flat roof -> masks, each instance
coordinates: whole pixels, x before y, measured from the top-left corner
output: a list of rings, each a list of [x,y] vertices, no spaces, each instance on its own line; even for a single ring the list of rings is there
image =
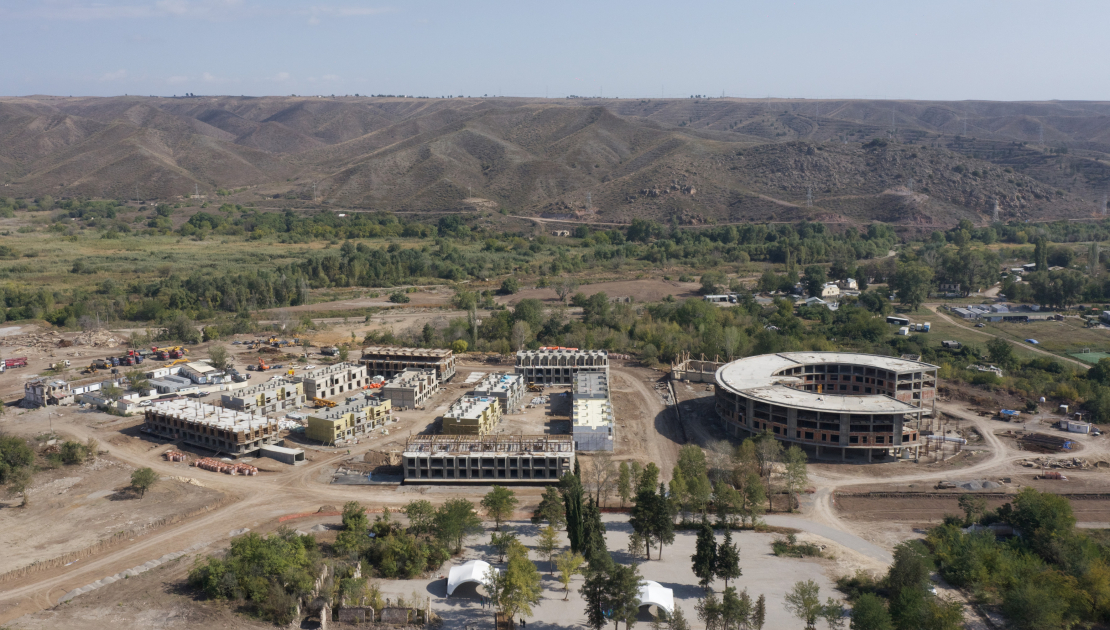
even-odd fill
[[[473,389],[474,393],[485,393],[481,395],[495,395],[501,393],[507,393],[513,389],[520,387],[523,383],[523,378],[521,375],[505,373],[495,373],[487,376],[477,383]]]
[[[276,425],[276,420],[246,412],[235,411],[189,400],[180,399],[168,401],[154,402],[150,409],[177,419],[234,431],[247,431],[253,429],[256,424],[261,426]]]
[[[443,415],[444,420],[478,420],[486,410],[490,409],[492,405],[496,403],[495,399],[486,397],[478,397],[464,396],[456,401]]]
[[[792,352],[752,356],[728,363],[718,369],[715,376],[716,383],[727,389],[764,402],[786,406],[832,412],[850,413],[854,411],[873,413],[896,413],[914,411],[919,408],[883,394],[849,395],[803,391],[789,386],[802,382],[797,376],[775,376],[776,372],[789,368],[817,364],[840,364],[881,369],[893,372],[912,372],[938,369],[935,365],[898,358],[855,353],[835,352]]]
[[[362,356],[373,355],[378,355],[424,358],[446,358],[452,355],[453,351],[449,349],[421,348],[410,348],[395,346],[369,346],[362,349]]]
[[[586,427],[595,428],[605,426],[612,426],[614,422],[612,406],[607,399],[583,399],[574,401],[572,412],[572,423],[574,427]]]
[[[261,448],[262,451],[271,451],[290,455],[303,454],[305,450],[298,448],[294,449],[275,445],[263,445]]]

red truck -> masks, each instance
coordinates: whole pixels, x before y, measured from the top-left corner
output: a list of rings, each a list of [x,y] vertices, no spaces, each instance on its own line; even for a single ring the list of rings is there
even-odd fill
[[[27,357],[18,357],[20,358],[3,359],[3,365],[5,369],[7,369],[23,367],[27,367]]]

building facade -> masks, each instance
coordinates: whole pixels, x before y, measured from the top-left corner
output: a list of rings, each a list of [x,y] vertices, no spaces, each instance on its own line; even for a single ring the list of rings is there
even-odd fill
[[[294,376],[294,380],[302,384],[304,394],[308,399],[317,398],[328,398],[359,390],[370,384],[366,366],[355,363],[346,362],[304,371]]]
[[[331,444],[369,434],[374,428],[382,426],[391,418],[391,402],[387,399],[372,397],[368,399],[362,396],[358,396],[341,405],[328,409],[316,410],[308,416],[305,434],[307,439],[327,444]]]
[[[367,369],[369,374],[381,376],[388,380],[409,369],[431,369],[435,371],[437,383],[442,384],[453,378],[456,372],[456,358],[450,349],[434,349],[408,348],[393,346],[373,346],[363,348],[360,361]]]
[[[572,385],[574,375],[583,372],[597,372],[608,374],[609,363],[608,354],[606,350],[579,350],[575,348],[541,348],[537,350],[521,350],[516,353],[516,371],[527,384],[560,385]]]
[[[471,393],[472,396],[494,398],[500,403],[502,413],[509,413],[518,410],[526,390],[523,379],[519,374],[494,373],[486,376],[475,386]]]
[[[484,436],[490,434],[500,422],[502,413],[501,405],[496,399],[487,397],[465,396],[455,402],[442,417],[442,433],[446,435],[461,435]]]
[[[270,381],[249,387],[230,391],[221,395],[221,404],[226,408],[246,412],[270,413],[275,411],[301,408],[307,402],[302,383],[291,381],[282,377],[275,377]]]
[[[727,363],[716,371],[716,408],[731,434],[739,436],[770,430],[781,442],[814,448],[817,455],[839,453],[843,459],[850,451],[866,456],[869,462],[875,453],[903,456],[916,453],[921,444],[920,430],[922,419],[934,413],[938,367],[921,362],[873,355],[833,352],[797,352],[754,356]]]
[[[155,403],[145,410],[144,431],[166,439],[183,442],[223,454],[237,457],[257,452],[263,445],[274,444],[278,439],[279,427],[277,421],[258,414],[241,412],[188,400],[175,400]]]
[[[409,438],[402,454],[402,460],[405,483],[492,483],[497,484],[546,482],[555,483],[572,469],[574,458],[573,441],[569,435],[455,436],[416,435]]]
[[[391,401],[393,407],[410,409],[422,406],[429,397],[437,391],[438,387],[437,372],[433,369],[407,368],[382,385],[381,391],[383,396]]]

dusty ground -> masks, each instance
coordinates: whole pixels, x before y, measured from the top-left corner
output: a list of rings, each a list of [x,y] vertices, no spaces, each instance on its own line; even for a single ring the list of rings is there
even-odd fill
[[[6,533],[0,543],[0,573],[89,547],[120,532],[142,533],[165,518],[194,511],[219,500],[222,492],[170,479],[163,480],[152,488],[142,499],[128,490],[132,468],[110,456],[103,456],[82,466],[65,466],[36,475],[30,494],[30,506],[18,509],[21,498],[10,498],[0,503],[0,529]]]
[[[80,596],[63,605],[24,616],[6,626],[13,629],[26,630],[65,628],[76,630],[115,630],[121,628],[220,628],[241,630],[274,629],[273,624],[254,620],[245,615],[239,614],[227,603],[198,600],[182,585],[196,555],[190,554],[139,575]]]

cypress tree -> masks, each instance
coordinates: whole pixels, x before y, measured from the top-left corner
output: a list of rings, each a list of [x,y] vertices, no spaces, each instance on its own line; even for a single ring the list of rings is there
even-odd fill
[[[583,501],[584,491],[578,476],[574,475],[565,475],[562,480],[562,489],[565,508],[566,524],[569,543],[572,553],[582,553],[584,538]]]
[[[697,533],[695,552],[691,557],[693,572],[699,579],[699,584],[703,589],[708,590],[715,576],[717,565],[718,550],[714,532],[707,519],[703,517]]]
[[[737,579],[742,575],[742,571],[739,565],[739,552],[738,545],[732,542],[731,530],[726,529],[725,538],[722,544],[717,547],[717,559],[716,566],[714,571],[715,575],[723,580],[726,588],[730,579]]]

